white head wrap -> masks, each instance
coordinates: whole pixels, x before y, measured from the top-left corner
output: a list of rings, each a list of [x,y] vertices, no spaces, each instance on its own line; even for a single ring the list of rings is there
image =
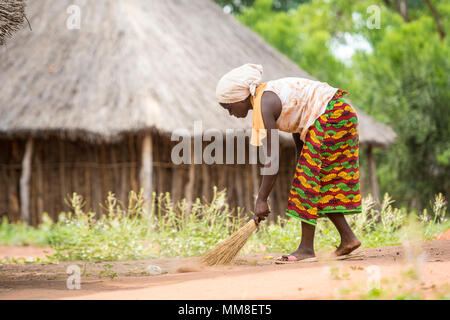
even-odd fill
[[[246,64],[232,70],[223,76],[219,81],[216,88],[216,98],[219,103],[232,103],[241,101],[246,99],[250,94],[254,96],[256,87],[262,78],[263,68],[261,65],[253,64]]]

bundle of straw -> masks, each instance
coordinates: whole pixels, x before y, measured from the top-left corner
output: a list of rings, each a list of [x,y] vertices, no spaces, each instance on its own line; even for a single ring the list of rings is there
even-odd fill
[[[231,262],[236,256],[245,244],[251,235],[257,228],[257,223],[254,218],[247,222],[244,226],[218,245],[218,246],[211,250],[206,253],[201,259],[202,262],[209,266],[221,264],[227,264]]]
[[[24,21],[25,15],[25,0],[0,0],[0,45],[3,45],[6,38],[12,36],[13,32],[17,31],[22,25]]]

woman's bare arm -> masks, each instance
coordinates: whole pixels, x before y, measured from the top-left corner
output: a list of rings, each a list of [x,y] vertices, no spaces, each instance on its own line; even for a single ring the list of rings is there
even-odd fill
[[[268,91],[263,94],[261,102],[262,115],[267,134],[266,137],[266,152],[268,161],[265,165],[265,168],[270,168],[275,160],[279,164],[279,154],[271,154],[272,146],[272,137],[273,131],[277,130],[276,122],[281,112],[281,101],[275,93]],[[264,220],[270,212],[267,200],[276,180],[278,174],[278,170],[273,174],[269,174],[263,175],[262,181],[256,202],[255,209],[255,215],[259,217],[261,221]]]

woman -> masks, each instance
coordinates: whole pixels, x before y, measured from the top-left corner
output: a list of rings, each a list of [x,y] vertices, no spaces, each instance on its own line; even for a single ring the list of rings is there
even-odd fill
[[[286,214],[302,221],[302,239],[296,252],[280,257],[284,261],[296,261],[315,257],[314,248],[314,235],[317,218],[328,217],[336,227],[341,237],[341,243],[334,253],[336,256],[347,255],[359,247],[361,243],[354,234],[343,215],[361,213],[361,199],[359,187],[359,152],[358,118],[356,112],[342,97],[348,92],[330,86],[326,83],[302,78],[285,78],[261,83],[263,69],[260,65],[247,64],[232,70],[221,78],[216,89],[216,98],[220,105],[228,111],[230,115],[241,118],[247,116],[249,110],[253,110],[251,144],[258,146],[262,145],[262,140],[266,139],[267,153],[271,150],[271,139],[274,129],[291,133],[297,148],[297,165],[288,200]],[[255,207],[255,221],[264,220],[270,212],[268,198],[278,174],[272,174],[263,176]]]

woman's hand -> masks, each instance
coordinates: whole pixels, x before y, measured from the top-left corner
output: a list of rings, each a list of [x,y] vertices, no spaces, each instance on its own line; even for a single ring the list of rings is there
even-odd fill
[[[258,217],[260,221],[265,219],[269,215],[270,211],[270,208],[267,199],[265,200],[258,198],[257,197],[255,208],[255,216],[257,216]]]

